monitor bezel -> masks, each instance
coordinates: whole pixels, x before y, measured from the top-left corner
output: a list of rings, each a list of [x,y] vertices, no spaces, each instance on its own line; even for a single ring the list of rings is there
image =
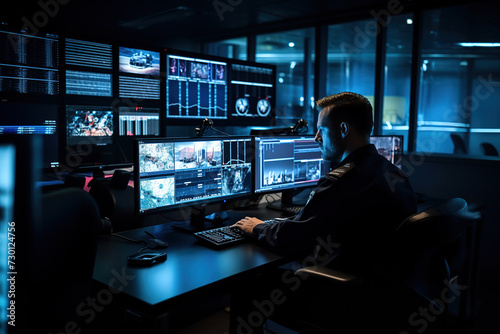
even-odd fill
[[[250,144],[250,149],[253,149],[253,141],[251,136],[208,136],[206,137],[171,137],[135,139],[133,143],[133,167],[134,171],[133,175],[134,183],[134,212],[139,216],[144,216],[161,213],[162,212],[169,212],[184,208],[199,206],[205,207],[209,204],[223,204],[235,200],[241,199],[245,197],[251,197],[253,194],[253,185],[251,185],[249,191],[240,193],[223,196],[203,198],[202,199],[176,203],[168,206],[160,207],[143,211],[140,210],[140,189],[139,156],[139,145],[142,143],[155,143],[159,142],[174,143],[177,141],[188,142],[196,141],[239,140],[247,139]],[[250,160],[251,173],[250,178],[250,182],[253,183],[253,159],[254,157],[253,152],[249,152],[248,156]],[[188,216],[185,220],[189,220]]]

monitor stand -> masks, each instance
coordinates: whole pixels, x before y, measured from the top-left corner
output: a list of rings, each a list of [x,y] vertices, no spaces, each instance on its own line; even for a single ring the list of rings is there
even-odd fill
[[[173,228],[179,230],[192,233],[223,226],[223,222],[229,219],[227,212],[223,211],[218,211],[206,216],[206,205],[196,205],[191,207],[191,215],[190,219],[182,223],[176,223],[172,225]]]
[[[294,194],[294,190],[290,189],[286,190],[282,191],[281,199],[282,200],[273,202],[267,205],[267,208],[278,210],[285,213],[296,215],[300,209],[305,205],[301,204],[295,204],[293,201]]]

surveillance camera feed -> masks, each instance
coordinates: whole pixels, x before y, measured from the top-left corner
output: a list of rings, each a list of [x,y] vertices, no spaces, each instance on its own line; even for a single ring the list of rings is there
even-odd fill
[[[149,51],[139,49],[123,47],[119,47],[119,68],[120,72],[124,72],[128,73],[157,76],[160,75],[160,67],[159,62],[160,56],[159,52]]]
[[[79,141],[74,137],[107,137],[111,138],[113,134],[113,112],[111,108],[99,107],[87,107],[67,106],[66,115],[67,137],[70,144],[74,141]]]
[[[139,172],[136,178],[138,196],[139,212],[143,213],[152,209],[170,208],[180,204],[212,200],[223,200],[228,198],[250,194],[251,190],[251,164],[252,154],[250,137],[233,137],[221,139],[176,139],[168,138],[152,140],[141,140],[137,142],[136,167]]]
[[[167,81],[166,86],[167,98],[166,105],[167,117],[180,119],[201,118],[227,119],[227,63],[210,59],[205,59],[179,56],[177,55],[167,55]]]

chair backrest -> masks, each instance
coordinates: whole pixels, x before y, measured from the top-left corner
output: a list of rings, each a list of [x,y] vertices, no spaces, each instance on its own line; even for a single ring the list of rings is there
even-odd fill
[[[29,283],[29,296],[33,320],[38,321],[37,328],[45,330],[52,330],[59,332],[68,321],[70,316],[75,316],[75,311],[78,305],[86,300],[90,296],[95,257],[100,227],[99,210],[93,198],[84,189],[72,188],[68,188],[41,195],[41,218],[39,223],[33,227],[30,248]]]
[[[480,144],[484,155],[489,156],[499,156],[499,153],[495,147],[495,146],[490,143],[484,142]]]
[[[469,283],[471,266],[464,245],[467,231],[481,219],[479,213],[468,212],[467,202],[460,198],[452,198],[408,218],[398,227],[393,236],[393,240],[400,259],[405,258],[406,264],[403,275],[407,285],[422,297],[432,303],[436,298],[440,298],[442,292],[448,282],[459,275],[462,282]]]
[[[451,133],[450,136],[452,140],[454,146],[454,150],[453,153],[458,154],[467,154],[468,152],[464,139],[460,136],[454,133]]]

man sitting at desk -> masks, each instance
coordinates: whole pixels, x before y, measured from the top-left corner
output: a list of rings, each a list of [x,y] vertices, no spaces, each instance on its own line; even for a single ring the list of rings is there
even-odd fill
[[[377,248],[387,240],[403,220],[417,211],[416,198],[406,175],[377,152],[376,148],[370,142],[370,136],[373,125],[372,106],[366,98],[356,93],[345,92],[322,98],[317,103],[321,110],[319,115],[315,140],[321,148],[323,159],[331,162],[333,169],[319,180],[317,188],[312,191],[305,207],[297,216],[276,223],[268,224],[254,217],[247,217],[232,225],[255,237],[258,244],[282,254],[306,254],[315,259],[315,264],[324,266],[335,265],[336,269],[344,270],[361,275],[366,272],[377,255]]]

